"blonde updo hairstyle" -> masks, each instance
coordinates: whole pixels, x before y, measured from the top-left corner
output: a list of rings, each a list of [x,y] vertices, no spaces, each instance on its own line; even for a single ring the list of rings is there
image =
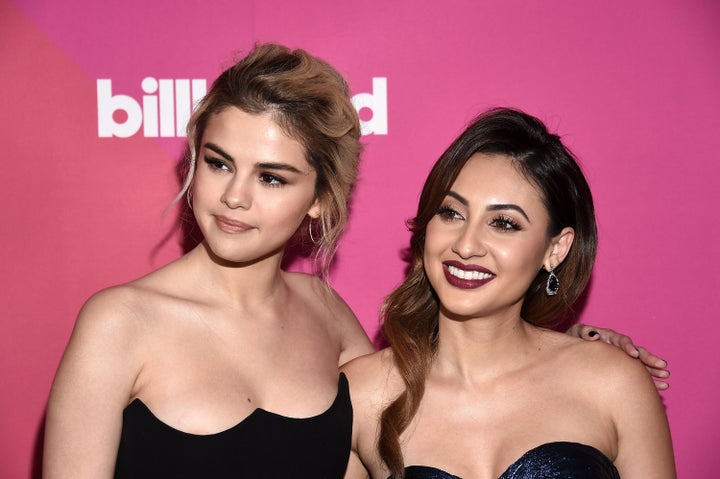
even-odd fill
[[[189,155],[184,183],[178,199],[191,189],[203,135],[210,116],[230,107],[235,107],[251,114],[269,113],[285,134],[302,144],[306,152],[306,158],[317,174],[315,193],[322,206],[321,216],[304,227],[307,236],[308,227],[313,229],[313,256],[315,260],[315,271],[325,277],[348,218],[348,205],[353,185],[357,178],[359,158],[361,151],[359,118],[351,102],[347,83],[340,73],[326,62],[300,49],[292,50],[283,45],[271,44],[256,44],[248,55],[223,72],[213,83],[209,91],[194,111],[188,123],[187,132]]]

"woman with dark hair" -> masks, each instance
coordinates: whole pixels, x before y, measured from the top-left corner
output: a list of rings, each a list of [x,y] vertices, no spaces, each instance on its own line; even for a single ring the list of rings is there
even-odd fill
[[[591,191],[572,153],[534,117],[513,109],[494,109],[477,117],[435,164],[425,183],[415,218],[411,222],[411,270],[402,284],[387,299],[383,308],[384,330],[391,348],[346,364],[354,407],[353,448],[373,478],[440,479],[458,478],[619,478],[675,478],[673,455],[667,420],[660,399],[641,363],[602,343],[589,343],[552,331],[588,285],[598,242]]]

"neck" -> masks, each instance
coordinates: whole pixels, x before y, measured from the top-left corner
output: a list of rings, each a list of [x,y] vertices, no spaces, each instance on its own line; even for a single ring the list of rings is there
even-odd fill
[[[458,377],[464,380],[495,375],[516,367],[524,361],[524,352],[531,348],[533,327],[521,319],[518,312],[512,312],[491,317],[460,320],[447,318],[441,311],[439,321],[439,334],[438,349],[433,368],[438,374]]]
[[[203,242],[185,256],[196,273],[197,283],[197,290],[207,297],[208,301],[216,301],[242,309],[252,309],[257,306],[266,307],[276,301],[281,300],[286,292],[282,275],[281,264],[283,252],[279,251],[267,257],[247,263],[234,263],[223,260],[214,255],[207,245]]]

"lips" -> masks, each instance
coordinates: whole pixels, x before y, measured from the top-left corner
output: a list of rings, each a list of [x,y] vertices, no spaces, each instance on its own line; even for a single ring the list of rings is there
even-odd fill
[[[215,221],[218,228],[222,231],[227,233],[236,234],[245,232],[254,228],[253,226],[243,222],[238,221],[219,215],[214,215]]]
[[[455,261],[447,261],[443,263],[443,271],[447,280],[451,285],[461,289],[474,289],[482,286],[495,278],[495,274],[485,268],[475,265],[468,265]]]

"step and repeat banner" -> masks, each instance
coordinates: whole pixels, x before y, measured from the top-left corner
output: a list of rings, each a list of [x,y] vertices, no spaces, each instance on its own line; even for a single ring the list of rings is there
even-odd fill
[[[365,0],[360,2],[267,0],[175,1],[86,1],[0,0],[0,103],[2,242],[0,249],[0,380],[0,478],[39,477],[44,412],[51,382],[80,306],[89,295],[104,287],[136,278],[182,255],[183,237],[175,207],[168,207],[179,188],[177,172],[186,144],[183,130],[191,109],[220,71],[260,41],[274,41],[310,51],[335,65],[348,79],[363,125],[365,149],[351,219],[331,274],[331,282],[355,312],[372,338],[377,334],[377,307],[403,276],[402,254],[409,237],[403,222],[413,214],[423,180],[437,157],[475,114],[491,106],[513,105],[539,117],[562,136],[581,160],[595,196],[600,234],[600,255],[580,320],[625,332],[670,362],[672,388],[663,394],[670,421],[680,478],[712,477],[714,455],[720,445],[720,385],[712,378],[720,365],[716,344],[720,335],[718,280],[720,113],[720,7],[711,0],[578,2],[571,0],[451,0],[442,2]],[[302,259],[289,267],[308,270]]]

